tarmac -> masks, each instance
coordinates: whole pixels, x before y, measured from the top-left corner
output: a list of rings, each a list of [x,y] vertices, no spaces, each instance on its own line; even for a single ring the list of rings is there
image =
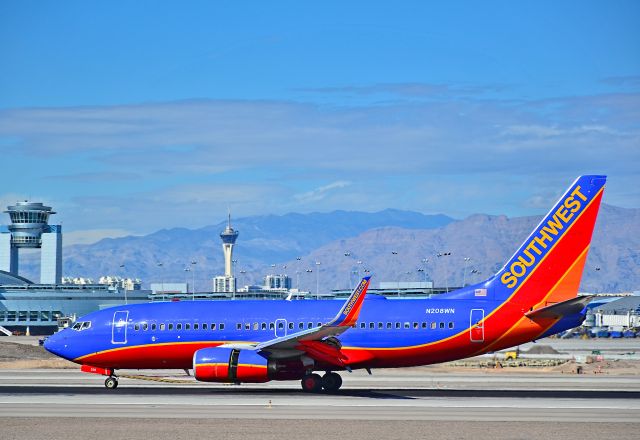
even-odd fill
[[[637,438],[640,431],[640,375],[635,368],[606,369],[598,374],[568,374],[559,370],[518,368],[499,370],[464,368],[419,367],[406,369],[374,370],[371,376],[364,372],[342,373],[344,384],[340,392],[333,394],[309,394],[302,392],[298,381],[235,385],[198,383],[182,371],[123,371],[117,390],[108,390],[103,386],[104,377],[82,373],[75,369],[0,369],[0,422],[2,439],[78,438],[139,439],[247,438],[278,439],[291,436],[309,439],[354,438],[523,439],[553,437],[591,439],[614,438]],[[600,349],[611,355],[634,351],[640,340]],[[563,351],[576,350],[587,352],[585,342],[561,342]],[[556,341],[544,341],[559,349]]]
[[[117,390],[104,389],[102,377],[66,370],[0,370],[0,422],[4,439],[47,438],[134,438],[175,439],[200,437],[209,438],[276,438],[299,436],[306,439],[353,438],[539,438],[545,436],[590,439],[607,437],[636,438],[640,428],[640,376],[610,377],[599,375],[548,375],[511,374],[494,376],[478,373],[458,374],[438,374],[427,377],[402,370],[385,371],[371,376],[361,372],[346,373],[342,391],[335,394],[308,394],[301,391],[297,382],[273,382],[255,385],[200,384],[177,372],[171,377],[183,383],[168,383],[121,378]]]

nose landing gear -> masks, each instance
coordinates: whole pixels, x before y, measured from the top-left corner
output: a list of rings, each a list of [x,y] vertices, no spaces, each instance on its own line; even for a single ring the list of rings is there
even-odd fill
[[[301,384],[303,391],[313,393],[317,393],[323,390],[323,389],[328,392],[335,392],[342,386],[342,379],[340,375],[334,372],[328,372],[323,376],[314,373],[305,375],[302,379]]]
[[[117,377],[113,376],[109,376],[105,381],[104,383],[106,388],[109,389],[113,389],[117,388],[118,385],[118,381]]]

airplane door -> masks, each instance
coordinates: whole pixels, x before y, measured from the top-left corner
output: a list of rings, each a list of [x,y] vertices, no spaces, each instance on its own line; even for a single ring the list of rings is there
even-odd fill
[[[128,311],[116,311],[114,314],[112,326],[112,344],[126,344],[127,340],[127,333]]]
[[[275,322],[275,336],[278,337],[282,337],[287,335],[287,320],[285,319],[276,319]]]
[[[470,338],[471,342],[484,342],[484,309],[472,309],[470,312]]]

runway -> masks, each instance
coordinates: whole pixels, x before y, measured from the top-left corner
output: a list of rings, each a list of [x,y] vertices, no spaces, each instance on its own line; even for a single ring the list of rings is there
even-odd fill
[[[283,430],[289,435],[306,433],[304,438],[329,438],[323,435],[341,427],[359,437],[367,433],[375,438],[383,431],[390,438],[403,438],[412,435],[422,437],[426,428],[444,438],[453,432],[458,433],[453,438],[486,438],[485,434],[492,433],[491,438],[521,438],[556,434],[564,429],[573,437],[592,438],[606,427],[608,435],[636,435],[640,426],[640,378],[633,376],[577,376],[514,374],[488,375],[479,373],[420,375],[414,369],[382,372],[371,377],[361,371],[345,375],[344,389],[339,393],[310,395],[302,392],[297,382],[276,382],[254,385],[198,384],[180,372],[174,372],[179,383],[163,383],[121,378],[118,390],[108,390],[103,387],[103,377],[70,370],[0,370],[0,420],[4,426],[19,425],[22,432],[32,430],[30,438],[38,438],[38,426],[56,426],[63,430],[71,424],[82,430],[92,428],[94,433],[110,426],[129,426],[122,438],[149,438],[144,434],[158,426],[166,426],[167,433],[177,426],[195,434],[215,428],[226,430],[228,439],[250,437],[251,427],[269,426],[276,431]],[[505,432],[514,433],[508,426],[529,426],[528,435],[502,437],[491,427],[504,426]]]

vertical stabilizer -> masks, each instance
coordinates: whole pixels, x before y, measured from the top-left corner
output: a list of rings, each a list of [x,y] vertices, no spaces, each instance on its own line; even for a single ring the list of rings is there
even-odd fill
[[[607,176],[587,175],[578,178],[569,188],[504,266],[489,283],[495,299],[512,301],[530,307],[552,303],[560,302],[576,297],[578,290]]]

